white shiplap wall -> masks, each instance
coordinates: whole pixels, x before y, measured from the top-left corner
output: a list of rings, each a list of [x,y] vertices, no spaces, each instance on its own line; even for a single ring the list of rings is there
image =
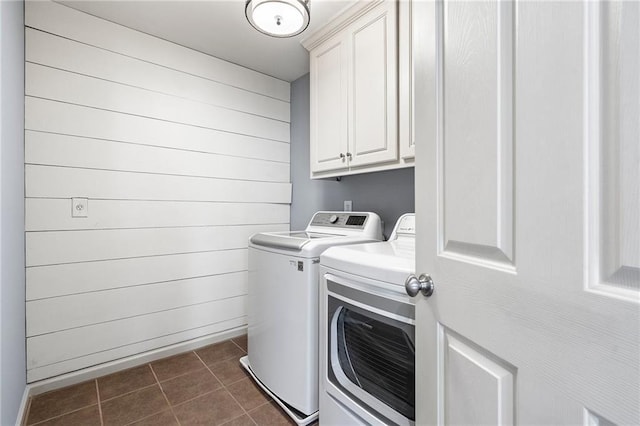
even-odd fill
[[[289,170],[289,84],[273,78],[91,16],[52,2],[32,1],[26,3],[26,98],[25,112],[27,332],[28,381],[31,382],[246,325],[247,261],[247,239],[255,231],[288,230],[291,189]],[[89,198],[88,218],[71,218],[71,197]]]

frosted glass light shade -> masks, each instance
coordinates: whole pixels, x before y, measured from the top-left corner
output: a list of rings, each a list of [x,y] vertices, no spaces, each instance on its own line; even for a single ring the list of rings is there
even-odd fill
[[[309,8],[309,0],[246,0],[245,13],[248,20],[254,28],[263,33],[275,37],[291,37],[301,33],[307,28],[310,19]]]

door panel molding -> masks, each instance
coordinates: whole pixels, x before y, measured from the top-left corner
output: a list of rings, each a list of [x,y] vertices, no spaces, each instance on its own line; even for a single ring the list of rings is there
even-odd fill
[[[439,225],[440,255],[464,262],[477,264],[485,267],[515,272],[514,193],[514,54],[515,37],[514,6],[512,2],[491,2],[466,3],[444,1],[440,18],[443,38],[440,42],[442,65],[441,75],[444,87],[439,104],[443,106],[444,114],[439,120],[440,129],[438,166],[440,187],[439,192],[442,209]]]
[[[615,423],[612,422],[603,417],[602,417],[586,408],[584,410],[584,426],[615,426]]]
[[[615,297],[632,300],[638,303],[640,292],[640,192],[638,187],[640,152],[637,136],[640,130],[640,87],[637,76],[633,71],[638,68],[640,45],[640,32],[636,24],[640,18],[640,5],[634,2],[589,2],[586,7],[585,18],[585,68],[587,77],[585,83],[585,153],[585,162],[586,238],[588,242],[585,258],[588,269],[586,288]]]
[[[442,325],[438,323],[441,355],[439,357],[443,365],[439,382],[441,389],[439,393],[442,397],[441,405],[444,415],[444,424],[479,424],[510,425],[515,424],[515,406],[516,368]]]

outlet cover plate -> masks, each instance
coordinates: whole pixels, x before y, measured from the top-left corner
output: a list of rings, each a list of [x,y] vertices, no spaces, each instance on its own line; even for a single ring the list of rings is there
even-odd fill
[[[72,198],[72,217],[88,217],[88,198]]]

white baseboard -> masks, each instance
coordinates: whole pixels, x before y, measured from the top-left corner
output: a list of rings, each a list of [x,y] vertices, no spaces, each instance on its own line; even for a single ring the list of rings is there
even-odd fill
[[[30,404],[31,390],[31,386],[27,385],[24,390],[23,395],[19,408],[17,415],[16,422],[16,426],[21,426],[25,424],[26,420],[26,414],[28,410],[28,405]]]
[[[28,384],[25,390],[25,397],[28,402],[29,397],[60,388],[69,386],[116,372],[148,363],[166,357],[188,351],[233,338],[241,335],[246,334],[247,326],[242,326],[219,333],[183,342],[135,355],[58,376]],[[26,407],[21,407],[22,415],[26,414]]]

